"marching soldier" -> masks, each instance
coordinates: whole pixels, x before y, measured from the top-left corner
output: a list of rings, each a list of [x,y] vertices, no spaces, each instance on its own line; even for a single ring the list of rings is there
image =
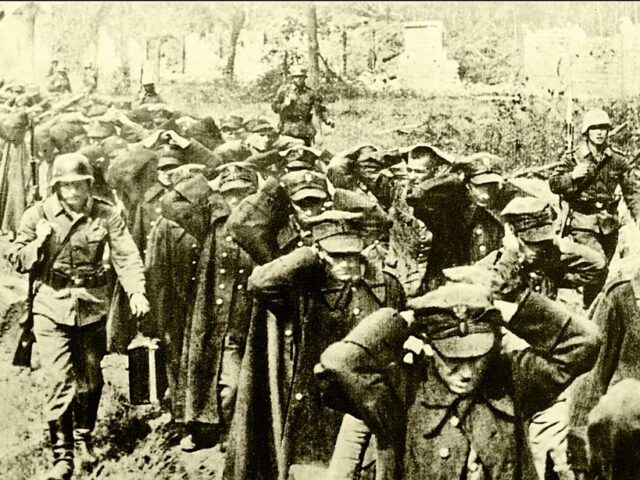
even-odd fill
[[[50,93],[71,93],[71,87],[67,72],[66,66],[62,64],[58,64],[54,73],[49,80],[48,84],[47,89]]]
[[[272,104],[273,111],[280,115],[279,134],[302,139],[307,147],[314,143],[316,132],[312,122],[314,112],[318,116],[319,120],[327,125],[334,127],[334,123],[328,119],[327,110],[323,103],[321,96],[306,85],[307,71],[299,66],[293,66],[290,72],[291,82],[280,87]]]
[[[432,244],[427,269],[420,292],[432,290],[443,283],[442,269],[474,263],[500,247],[504,233],[504,227],[493,207],[493,198],[500,189],[502,178],[485,160],[485,156],[477,156],[466,162],[459,162],[436,177],[428,179],[413,187],[407,198],[408,205],[413,207],[415,216],[424,222],[433,235]]]
[[[565,154],[564,162],[550,178],[549,183],[552,192],[559,194],[568,205],[570,210],[566,216],[563,234],[569,235],[577,242],[595,250],[605,259],[608,266],[616,248],[620,224],[617,212],[620,197],[615,191],[619,185],[626,204],[632,216],[636,222],[640,221],[640,175],[634,159],[627,158],[624,153],[609,145],[608,134],[612,125],[607,113],[600,109],[594,109],[585,113],[582,124],[582,141],[574,150]],[[585,287],[583,297],[584,305],[588,307],[601,289],[606,279],[606,272],[594,283]]]
[[[139,101],[139,105],[150,104],[165,103],[156,91],[155,82],[151,80],[147,80],[142,83],[142,92]]]
[[[577,288],[593,282],[606,268],[604,261],[595,251],[586,246],[578,244],[567,238],[561,238],[556,234],[555,213],[548,202],[534,197],[520,197],[511,201],[502,212],[502,216],[508,223],[520,244],[521,254],[521,279],[532,290],[553,299],[557,296],[557,288]],[[573,478],[567,459],[567,438],[569,426],[569,410],[567,396],[563,393],[547,408],[533,415],[529,428],[529,435],[534,463],[540,479],[544,478],[548,464],[552,464],[554,472],[562,479]]]
[[[589,469],[586,448],[589,413],[603,396],[627,379],[640,380],[640,372],[637,357],[640,341],[637,334],[640,330],[640,314],[638,302],[640,295],[640,276],[637,270],[637,257],[625,257],[625,261],[634,271],[613,280],[605,286],[591,308],[591,320],[602,330],[603,344],[594,368],[590,372],[576,380],[569,390],[570,410],[571,417],[569,439],[570,464],[578,478],[592,478],[587,475]],[[601,478],[619,478],[605,476]]]
[[[95,425],[103,383],[100,362],[105,352],[105,321],[112,288],[109,262],[113,267],[127,295],[131,311],[138,319],[148,312],[149,306],[145,293],[144,268],[136,247],[119,212],[110,204],[91,195],[92,177],[87,159],[80,154],[65,154],[57,157],[53,163],[52,186],[54,193],[25,212],[10,259],[19,272],[29,272],[34,281],[33,313],[35,334],[47,385],[48,398],[45,407],[45,417],[49,423],[50,441],[54,457],[54,465],[44,478],[51,480],[66,480],[71,478],[74,467],[74,439],[84,460],[91,460],[91,433]],[[104,260],[107,245],[110,251],[110,262]]]
[[[266,302],[278,320],[289,318],[286,308],[290,308],[292,298],[297,300],[299,316],[289,334],[296,340],[296,359],[294,363],[293,382],[287,389],[291,394],[291,403],[285,407],[281,445],[284,473],[285,478],[291,465],[321,462],[326,464],[330,459],[342,416],[322,408],[313,377],[313,367],[321,351],[333,341],[340,338],[369,313],[382,306],[403,307],[404,293],[398,281],[392,276],[368,263],[362,255],[364,244],[358,229],[362,214],[332,210],[307,220],[312,229],[313,247],[299,247],[288,254],[255,268],[249,279],[249,290],[260,300]]]
[[[84,66],[82,81],[83,85],[83,89],[84,93],[89,94],[93,93],[97,90],[97,86],[98,74],[94,67],[92,62],[87,62]]]
[[[239,373],[250,319],[252,314],[252,298],[247,292],[247,281],[254,265],[248,254],[234,241],[227,228],[228,213],[246,196],[255,192],[257,187],[257,174],[242,163],[222,165],[218,177],[212,181],[216,189],[214,194],[203,175],[196,176],[166,196],[162,202],[163,216],[178,223],[201,244],[201,254],[197,265],[196,288],[193,312],[185,328],[182,357],[178,382],[178,420],[186,423],[188,435],[181,440],[180,447],[185,451],[194,451],[221,442],[228,431],[234,412]]]
[[[525,423],[535,412],[547,406],[575,377],[591,368],[599,347],[597,329],[586,319],[535,293],[521,289],[507,297],[500,295],[501,285],[509,281],[511,273],[494,271],[494,290],[480,285],[450,283],[408,302],[409,311],[402,312],[385,307],[367,317],[342,340],[325,350],[315,371],[326,404],[363,420],[376,437],[378,451],[376,473],[378,478],[411,480],[428,478],[467,479],[499,478],[525,480],[538,479],[528,449]],[[501,325],[530,343],[531,347],[517,352],[503,353],[500,349]],[[495,294],[501,300],[516,301],[500,311],[492,301]]]

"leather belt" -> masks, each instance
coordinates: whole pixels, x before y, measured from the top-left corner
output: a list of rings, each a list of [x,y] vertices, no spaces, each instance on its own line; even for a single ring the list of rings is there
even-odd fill
[[[52,288],[58,290],[66,288],[98,288],[107,285],[109,278],[109,272],[106,270],[102,270],[90,273],[68,273],[55,270],[52,270],[49,275],[42,279],[43,282]]]
[[[571,202],[571,208],[576,211],[583,214],[588,215],[593,215],[599,213],[603,211],[607,211],[608,213],[613,214],[617,211],[619,200],[614,200],[607,203],[598,201],[594,202]]]

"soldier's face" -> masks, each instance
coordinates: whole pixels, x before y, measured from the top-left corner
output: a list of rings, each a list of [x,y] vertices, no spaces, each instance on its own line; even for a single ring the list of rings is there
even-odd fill
[[[408,160],[407,165],[408,178],[411,185],[416,185],[430,177],[433,176],[434,168],[431,161],[427,156],[422,158],[413,158]]]
[[[486,206],[490,203],[492,198],[495,198],[500,188],[500,184],[496,182],[485,183],[481,184],[474,184],[470,182],[468,185],[468,189],[471,196],[474,202],[478,205],[482,206]]]
[[[310,217],[321,214],[325,209],[324,204],[326,200],[319,198],[310,197],[308,198],[304,198],[296,202],[292,202],[292,205],[295,211],[297,218],[303,222]]]
[[[81,181],[65,182],[61,182],[57,185],[60,199],[68,208],[75,212],[82,211],[86,204],[89,198],[91,190],[91,182],[88,180],[79,180]]]
[[[587,131],[588,141],[592,143],[597,146],[601,146],[606,142],[608,135],[609,127],[605,125],[597,125],[592,127]]]
[[[437,373],[451,391],[456,394],[461,395],[468,395],[472,393],[480,386],[484,379],[489,368],[491,358],[491,354],[484,355],[480,357],[464,358],[448,358],[441,355],[434,349],[434,363]]]
[[[353,281],[362,277],[364,273],[364,264],[361,255],[358,253],[346,253],[326,252],[326,261],[328,262],[330,274],[336,279],[340,281]]]

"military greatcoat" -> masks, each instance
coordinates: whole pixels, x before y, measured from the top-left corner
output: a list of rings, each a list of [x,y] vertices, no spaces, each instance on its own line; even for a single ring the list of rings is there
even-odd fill
[[[422,357],[410,365],[403,362],[403,343],[411,333],[405,321],[391,309],[382,309],[367,318],[341,342],[334,344],[321,355],[322,371],[318,370],[325,401],[328,405],[362,419],[378,440],[377,478],[386,480],[459,479],[469,478],[470,472],[483,472],[476,478],[493,479],[533,480],[537,478],[527,444],[524,422],[536,412],[548,406],[575,377],[591,368],[597,355],[599,344],[597,329],[584,318],[569,313],[549,300],[535,293],[527,293],[507,328],[531,344],[530,348],[495,355],[487,378],[474,396],[462,398],[452,393],[439,378],[429,357]]]
[[[343,336],[365,316],[383,306],[389,305],[398,308],[403,308],[405,300],[401,285],[396,278],[370,264],[362,280],[349,283],[333,280],[322,265],[316,253],[309,247],[301,247],[288,254],[256,268],[249,279],[249,288],[258,299],[267,303],[278,319],[288,318],[282,308],[290,304],[291,298],[297,298],[299,315],[292,330],[284,333],[294,338],[297,345],[292,384],[290,388],[289,401],[285,414],[282,443],[287,465],[299,463],[322,462],[329,463],[342,415],[322,407],[318,389],[313,377],[313,368],[324,348]]]
[[[254,266],[250,256],[237,245],[227,230],[226,223],[229,212],[225,202],[209,189],[204,177],[200,176],[186,182],[183,189],[177,188],[162,200],[163,215],[177,223],[202,243],[202,247],[196,270],[196,288],[193,312],[185,328],[180,368],[178,409],[183,409],[182,420],[186,422],[198,422],[217,425],[223,421],[220,409],[219,385],[222,361],[225,345],[225,337],[230,337],[236,345],[244,346],[252,313],[253,299],[247,292],[247,280]]]

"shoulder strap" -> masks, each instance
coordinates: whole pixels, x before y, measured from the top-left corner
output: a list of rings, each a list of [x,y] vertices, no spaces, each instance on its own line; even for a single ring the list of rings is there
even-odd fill
[[[613,157],[613,155],[608,156],[596,165],[592,175],[578,186],[572,194],[572,196],[576,197],[582,193],[593,184],[602,170],[606,167]]]

